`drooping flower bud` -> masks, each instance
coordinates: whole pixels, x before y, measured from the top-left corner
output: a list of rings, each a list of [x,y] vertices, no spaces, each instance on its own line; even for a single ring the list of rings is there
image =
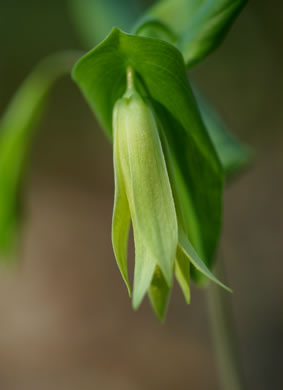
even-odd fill
[[[127,266],[127,257],[128,235],[131,221],[133,227],[135,250],[135,264],[133,290],[133,307],[137,309],[147,291],[154,310],[159,318],[163,319],[169,295],[172,285],[174,272],[187,302],[190,303],[190,289],[189,284],[191,263],[208,278],[223,286],[212,274],[200,258],[190,242],[182,214],[182,208],[174,176],[174,165],[170,158],[170,148],[163,133],[159,133],[158,123],[150,103],[137,92],[133,86],[131,71],[127,92],[115,103],[113,115],[115,193],[114,209],[112,224],[112,239],[115,256],[122,275],[131,295]]]
[[[135,245],[135,266],[133,296],[133,306],[137,308],[150,285],[155,271],[162,274],[168,286],[172,285],[175,258],[178,240],[178,226],[173,197],[161,144],[159,137],[157,125],[151,108],[135,90],[130,88],[122,98],[115,104],[113,120],[114,140],[115,197],[113,220],[113,244],[116,258],[123,276],[128,286],[127,267],[127,244],[130,219],[132,220]]]

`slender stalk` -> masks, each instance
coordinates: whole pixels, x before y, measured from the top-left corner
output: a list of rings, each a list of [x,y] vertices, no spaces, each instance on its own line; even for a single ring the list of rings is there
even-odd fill
[[[134,71],[132,67],[130,66],[128,66],[127,69],[127,74],[126,72],[127,78],[127,89],[134,89]]]
[[[243,375],[236,345],[235,337],[229,299],[229,294],[214,284],[211,284],[208,290],[208,305],[213,339],[220,380],[223,390],[245,390]],[[221,259],[219,259],[217,270],[218,276],[223,278],[223,266],[221,263]]]

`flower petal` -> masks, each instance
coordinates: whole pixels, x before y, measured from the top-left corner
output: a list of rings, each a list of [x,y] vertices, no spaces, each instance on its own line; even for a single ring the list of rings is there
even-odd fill
[[[155,258],[153,258],[148,248],[144,246],[144,241],[140,239],[136,232],[135,239],[135,269],[134,274],[133,297],[133,301],[132,305],[135,310],[138,308],[144,297],[151,283],[156,265]]]
[[[175,275],[180,287],[181,288],[185,298],[187,304],[189,304],[191,299],[190,288],[190,262],[187,257],[182,251],[178,246],[175,265]]]
[[[201,259],[191,244],[184,232],[180,230],[179,233],[179,246],[181,250],[188,258],[195,267],[196,268],[205,276],[209,279],[225,289],[226,290],[230,292],[232,292],[232,290],[225,285],[216,278]]]
[[[155,313],[160,321],[163,321],[166,311],[168,303],[170,291],[170,288],[167,283],[158,265],[155,270],[153,278],[148,292],[149,298]]]
[[[130,223],[130,212],[126,193],[123,180],[120,164],[118,145],[118,142],[115,129],[114,130],[114,166],[115,188],[114,205],[112,223],[112,240],[113,248],[116,260],[120,271],[128,289],[129,294],[131,297],[131,291],[129,282],[128,278],[127,261],[128,238]]]

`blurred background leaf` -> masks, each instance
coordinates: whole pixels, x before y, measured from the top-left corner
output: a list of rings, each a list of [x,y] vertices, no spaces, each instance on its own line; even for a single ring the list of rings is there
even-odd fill
[[[180,37],[176,44],[184,56],[185,62],[189,67],[198,62],[219,46],[225,37],[234,20],[246,2],[246,0],[161,0],[146,13],[147,16],[162,20],[166,24]]]
[[[18,90],[6,110],[0,122],[0,233],[0,251],[5,252],[11,250],[15,242],[16,233],[20,223],[20,207],[19,200],[25,171],[28,161],[34,133],[34,129],[42,115],[49,93],[56,80],[62,76],[69,73],[75,61],[79,55],[78,53],[67,52],[54,55],[47,58],[38,65]]]
[[[81,37],[83,42],[87,48],[92,48],[106,37],[112,29],[114,27],[118,27],[128,32],[137,19],[141,10],[141,1],[137,0],[105,0],[101,1],[93,0],[68,0],[70,3],[70,7],[71,15],[78,32]]]
[[[251,162],[252,154],[250,149],[239,142],[228,130],[222,119],[212,106],[195,85],[193,87],[199,109],[216,151],[222,164],[224,170],[226,181],[231,179]]]

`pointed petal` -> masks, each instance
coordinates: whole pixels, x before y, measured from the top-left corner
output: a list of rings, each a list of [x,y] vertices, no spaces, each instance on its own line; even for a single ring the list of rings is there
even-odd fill
[[[148,292],[149,298],[155,313],[159,320],[163,321],[165,316],[169,298],[170,288],[167,283],[158,265],[155,270],[153,278]]]
[[[175,265],[175,275],[179,285],[182,290],[183,293],[187,304],[189,304],[191,299],[190,288],[190,262],[188,258],[182,251],[178,246]]]
[[[225,285],[216,278],[211,272],[203,261],[202,261],[193,247],[190,242],[186,235],[180,229],[179,234],[179,246],[182,251],[188,258],[195,267],[196,268],[205,276],[209,279],[225,289],[226,290],[230,292],[232,292],[232,290]]]
[[[173,278],[173,270],[178,238],[178,233],[176,213],[170,184],[162,149],[156,124],[153,114],[150,108],[137,93],[133,93],[127,100],[127,114],[124,118],[124,134],[122,138],[119,134],[119,139],[121,139],[120,150],[121,165],[123,170],[125,183],[129,201],[135,237],[138,231],[139,240],[143,240],[143,245],[151,254],[151,256],[160,267],[168,284],[171,285]]]
[[[134,284],[133,287],[133,300],[132,304],[135,311],[139,306],[143,299],[149,287],[153,277],[154,270],[156,266],[156,263],[150,252],[148,250],[143,244],[143,240],[140,240],[136,232],[135,239],[135,252],[136,250],[135,259]]]
[[[122,174],[120,167],[118,144],[116,137],[115,128],[114,130],[114,165],[115,187],[114,205],[112,223],[112,243],[115,256],[119,269],[125,282],[128,289],[129,294],[131,297],[131,291],[129,282],[128,278],[127,261],[128,238],[130,223],[130,212],[127,198],[124,185]]]

